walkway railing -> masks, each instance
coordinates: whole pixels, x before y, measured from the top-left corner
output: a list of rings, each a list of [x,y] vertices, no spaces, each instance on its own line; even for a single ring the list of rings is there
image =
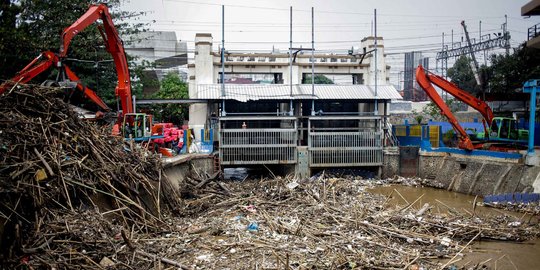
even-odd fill
[[[537,24],[529,28],[528,29],[528,40],[530,40],[540,35],[540,23]]]

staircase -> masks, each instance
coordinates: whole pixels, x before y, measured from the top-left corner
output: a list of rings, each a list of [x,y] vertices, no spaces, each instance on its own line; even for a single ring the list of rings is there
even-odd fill
[[[399,146],[399,142],[397,138],[393,132],[392,125],[393,124],[387,123],[386,127],[384,128],[388,131],[385,134],[385,146],[388,147],[394,147]]]

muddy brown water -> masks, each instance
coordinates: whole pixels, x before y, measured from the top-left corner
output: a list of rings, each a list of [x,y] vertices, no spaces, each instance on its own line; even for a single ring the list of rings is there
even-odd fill
[[[493,269],[540,269],[540,239],[535,239],[524,242],[498,241],[478,241],[473,244],[471,252],[465,253],[463,259],[455,264],[462,266],[466,264],[469,266],[482,262]],[[448,211],[448,207],[460,212],[464,213],[473,211],[473,203],[476,197],[444,190],[426,187],[414,187],[395,185],[390,186],[378,186],[371,189],[369,191],[376,194],[381,194],[390,197],[388,203],[392,205],[404,206],[417,200],[412,206],[419,210],[426,202],[433,206],[432,211],[444,213]],[[506,214],[515,217],[517,221],[522,220],[538,222],[538,217],[525,216],[521,213],[506,211],[488,207],[478,206],[475,209],[475,213],[479,216]],[[482,201],[480,197],[476,200]]]

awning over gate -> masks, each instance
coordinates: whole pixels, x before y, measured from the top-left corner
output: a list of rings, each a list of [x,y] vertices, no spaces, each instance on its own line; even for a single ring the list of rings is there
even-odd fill
[[[225,84],[225,94],[222,95],[222,84],[202,84],[197,87],[198,94],[197,99],[222,100],[235,100],[243,102],[254,100],[285,100],[294,99],[298,100],[307,99],[328,100],[372,100],[376,99],[383,100],[403,99],[393,85],[383,85],[377,86],[377,96],[375,96],[374,86],[364,85],[315,85],[314,97],[312,94],[312,86],[307,84],[305,85],[292,85],[292,96],[290,85],[282,84]]]

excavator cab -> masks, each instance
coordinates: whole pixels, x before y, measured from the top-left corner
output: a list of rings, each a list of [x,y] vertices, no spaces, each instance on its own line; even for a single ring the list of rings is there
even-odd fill
[[[510,140],[514,141],[519,140],[528,140],[528,130],[522,130],[518,129],[517,121],[515,119],[506,117],[494,117],[491,125],[489,129],[489,135],[490,140]]]
[[[132,139],[136,141],[141,141],[150,139],[152,135],[152,115],[141,113],[125,113],[122,126],[122,134],[124,138],[128,139]]]

